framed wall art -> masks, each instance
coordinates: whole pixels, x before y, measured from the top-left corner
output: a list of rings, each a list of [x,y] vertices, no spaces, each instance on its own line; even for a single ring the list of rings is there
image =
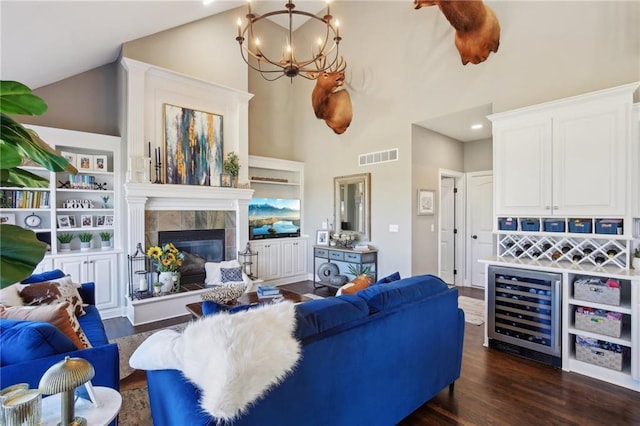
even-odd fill
[[[418,189],[417,210],[417,215],[434,215],[435,211],[435,191],[423,189]]]
[[[57,222],[58,228],[69,228],[71,227],[69,217],[68,215],[61,215],[57,216]]]
[[[316,241],[316,245],[323,246],[328,246],[329,244],[329,230],[318,230],[317,232]]]
[[[81,215],[81,221],[80,219],[81,224],[81,227],[85,228],[89,227],[93,227],[93,216],[91,215]]]
[[[87,171],[92,171],[93,169],[93,157],[92,155],[82,154],[77,154],[77,160],[76,167],[80,172]]]
[[[223,117],[219,115],[164,103],[165,184],[178,184],[212,186],[218,184],[222,170],[223,158]]]
[[[105,155],[93,155],[93,171],[105,172],[108,171],[108,163],[107,156]]]

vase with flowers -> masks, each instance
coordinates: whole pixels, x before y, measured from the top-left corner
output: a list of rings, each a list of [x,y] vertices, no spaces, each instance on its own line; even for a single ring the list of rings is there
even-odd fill
[[[147,250],[147,254],[151,259],[156,271],[159,272],[158,278],[158,282],[162,283],[162,293],[170,293],[174,288],[178,286],[179,273],[178,271],[184,259],[184,254],[177,249],[172,243],[168,243],[161,246],[152,246]]]

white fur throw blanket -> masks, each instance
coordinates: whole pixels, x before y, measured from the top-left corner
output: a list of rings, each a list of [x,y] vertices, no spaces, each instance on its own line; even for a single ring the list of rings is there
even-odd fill
[[[178,369],[203,392],[200,403],[202,409],[220,420],[231,420],[243,413],[271,387],[281,382],[294,368],[300,357],[300,346],[293,336],[295,325],[294,304],[286,301],[234,314],[220,313],[208,316],[192,323],[181,334],[173,330],[163,330],[151,336],[134,352],[129,362],[131,367],[144,370],[165,369]]]

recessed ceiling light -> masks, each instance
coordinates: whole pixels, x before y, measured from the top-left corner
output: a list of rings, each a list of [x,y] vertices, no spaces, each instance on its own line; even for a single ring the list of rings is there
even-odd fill
[[[203,5],[208,5],[214,2],[216,0],[203,0]]]
[[[472,126],[471,124],[471,129],[476,130],[478,130],[483,128],[483,125],[481,124],[473,124]]]

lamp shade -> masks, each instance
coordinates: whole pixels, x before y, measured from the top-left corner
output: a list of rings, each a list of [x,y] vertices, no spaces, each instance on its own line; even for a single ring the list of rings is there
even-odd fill
[[[44,394],[55,394],[74,389],[90,380],[94,377],[95,373],[93,366],[86,360],[82,358],[71,358],[67,356],[65,359],[55,364],[46,371],[39,382],[39,390]]]

